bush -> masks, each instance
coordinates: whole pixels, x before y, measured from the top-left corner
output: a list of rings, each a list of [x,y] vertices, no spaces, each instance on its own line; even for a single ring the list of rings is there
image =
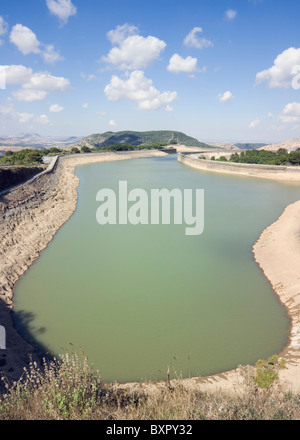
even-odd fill
[[[280,369],[286,368],[284,359],[279,361],[278,356],[274,355],[265,360],[259,360],[256,364],[256,376],[254,380],[259,388],[270,388],[274,381],[279,378],[278,373]]]
[[[81,153],[91,153],[91,149],[90,148],[86,146],[82,146],[81,149]]]

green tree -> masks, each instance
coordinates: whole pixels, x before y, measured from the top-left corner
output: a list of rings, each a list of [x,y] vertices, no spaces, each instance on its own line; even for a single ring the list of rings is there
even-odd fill
[[[82,146],[81,149],[81,153],[91,153],[91,149],[90,148],[86,146]]]

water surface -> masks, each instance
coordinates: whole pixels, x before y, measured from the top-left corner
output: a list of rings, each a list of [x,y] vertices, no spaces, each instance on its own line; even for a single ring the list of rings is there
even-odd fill
[[[165,378],[169,366],[172,378],[177,375],[189,376],[208,375],[235,368],[240,364],[252,363],[280,351],[288,340],[289,318],[253,258],[252,247],[264,228],[277,219],[286,205],[300,198],[299,185],[209,173],[191,169],[176,161],[176,156],[94,164],[76,167],[76,175],[80,178],[78,206],[70,220],[59,230],[54,239],[36,262],[18,282],[15,291],[16,325],[20,327],[20,315],[26,323],[26,333],[55,354],[71,350],[70,342],[77,350],[82,349],[106,381],[124,381]],[[118,189],[119,180],[128,180],[128,189],[139,188],[147,190],[158,188],[205,189],[205,230],[201,236],[185,236],[184,225],[112,225],[100,226],[96,221],[96,211],[99,205],[96,201],[96,192],[102,188]]]

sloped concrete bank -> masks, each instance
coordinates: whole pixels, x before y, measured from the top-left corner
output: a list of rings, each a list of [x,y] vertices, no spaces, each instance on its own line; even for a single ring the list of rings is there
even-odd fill
[[[199,154],[195,155],[186,155],[178,152],[178,161],[184,164],[199,170],[229,174],[241,175],[251,177],[285,181],[291,181],[300,182],[300,167],[286,166],[258,165],[250,164],[243,164],[230,162],[222,162],[204,159],[199,159]]]

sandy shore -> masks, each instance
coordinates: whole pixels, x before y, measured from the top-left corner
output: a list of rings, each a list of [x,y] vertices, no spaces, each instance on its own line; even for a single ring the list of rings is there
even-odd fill
[[[12,380],[18,379],[28,362],[28,355],[39,361],[31,345],[24,341],[14,327],[12,319],[14,285],[51,241],[58,230],[70,217],[76,208],[78,180],[73,171],[77,165],[98,162],[157,156],[162,156],[166,154],[156,151],[127,153],[109,153],[65,156],[59,160],[55,172],[41,176],[33,182],[8,193],[0,198],[0,325],[5,326],[7,333],[7,349],[0,351],[0,371]],[[289,206],[278,220],[264,231],[253,248],[254,257],[283,303],[288,309],[291,319],[291,338],[282,355],[287,361],[288,369],[280,372],[280,378],[287,388],[295,392],[300,392],[300,276],[298,272],[300,265],[300,201]],[[234,392],[245,382],[241,368],[235,370],[204,378],[195,378],[183,380],[187,386],[199,387],[209,392],[220,390]],[[24,317],[29,322],[31,317]]]
[[[281,380],[287,384],[288,388],[295,392],[300,392],[300,275],[299,271],[300,267],[300,201],[299,201],[288,206],[278,220],[266,229],[263,232],[253,248],[254,256],[256,261],[259,265],[283,304],[287,309],[291,320],[290,337],[289,343],[280,355],[287,360],[288,369],[280,371]]]

